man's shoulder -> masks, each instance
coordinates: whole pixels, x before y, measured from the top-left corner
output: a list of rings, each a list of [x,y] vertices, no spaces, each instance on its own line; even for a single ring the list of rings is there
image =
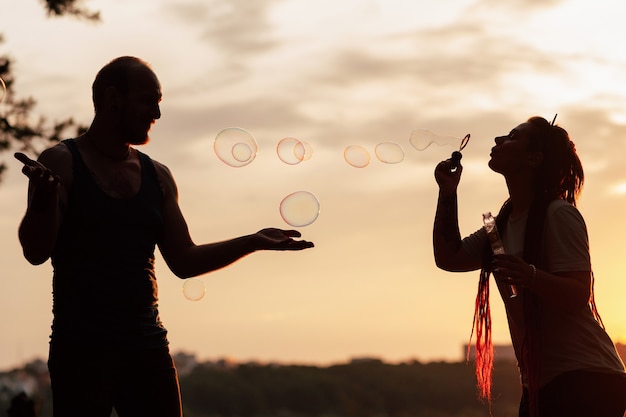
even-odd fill
[[[48,163],[61,164],[71,162],[71,152],[68,147],[64,142],[59,142],[54,145],[48,148],[41,152],[38,159],[40,161],[46,165],[46,161]]]
[[[152,158],[150,158],[150,159],[154,166],[156,170],[158,175],[164,175],[172,177],[171,176],[171,172],[169,168],[164,164]]]
[[[156,160],[151,158],[151,160],[156,172],[158,180],[161,185],[163,191],[166,198],[170,196],[175,197],[177,196],[177,186],[174,178],[169,168],[164,164]]]

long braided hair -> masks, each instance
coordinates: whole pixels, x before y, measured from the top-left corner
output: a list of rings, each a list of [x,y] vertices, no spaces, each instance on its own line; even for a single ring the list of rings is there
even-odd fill
[[[535,170],[533,181],[534,196],[528,214],[525,232],[523,260],[541,267],[541,261],[543,228],[547,209],[550,202],[556,199],[562,199],[575,206],[582,189],[584,181],[584,172],[573,143],[564,129],[540,117],[532,117],[526,121],[533,127],[529,131],[528,151],[540,151],[543,155],[542,161]],[[475,311],[471,337],[476,333],[476,374],[479,397],[491,403],[492,374],[494,354],[491,336],[491,319],[489,301],[489,284],[491,259],[493,255],[487,244],[484,254],[483,268],[481,269],[475,306]],[[527,376],[530,401],[531,415],[536,415],[537,400],[536,396],[539,382],[541,365],[540,356],[541,347],[540,330],[541,301],[529,291],[523,291],[524,312],[526,323],[526,329],[520,362],[520,367]],[[512,208],[510,199],[506,199],[497,216],[496,223],[501,233],[505,230]],[[594,300],[592,283],[590,306],[595,318],[602,325]]]

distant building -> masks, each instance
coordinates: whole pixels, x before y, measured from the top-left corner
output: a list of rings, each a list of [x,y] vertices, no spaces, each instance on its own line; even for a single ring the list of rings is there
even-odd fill
[[[513,346],[509,344],[494,344],[494,360],[499,360],[516,361],[515,352]],[[466,344],[463,346],[462,359],[464,362],[466,358],[470,361],[475,361],[475,345],[470,346],[469,358],[467,354],[468,350],[468,345]]]

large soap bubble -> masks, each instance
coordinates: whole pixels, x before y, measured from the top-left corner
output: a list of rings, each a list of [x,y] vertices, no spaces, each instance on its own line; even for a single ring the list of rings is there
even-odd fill
[[[256,157],[258,150],[258,146],[256,140],[249,132],[244,129],[232,127],[223,130],[219,132],[214,141],[214,151],[218,158],[228,165],[234,167],[241,167],[250,164]]]
[[[320,204],[316,196],[307,191],[298,191],[288,195],[281,201],[279,209],[281,216],[285,222],[294,227],[301,227],[309,225],[315,221],[318,217],[320,212]]]

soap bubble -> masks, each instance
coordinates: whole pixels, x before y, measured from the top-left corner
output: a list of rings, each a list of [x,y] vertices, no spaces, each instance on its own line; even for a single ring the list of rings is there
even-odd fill
[[[258,151],[258,146],[254,137],[247,131],[240,128],[233,127],[222,130],[216,137],[214,143],[214,151],[218,158],[228,165],[234,167],[240,167],[250,164],[255,158]]]
[[[425,129],[412,130],[409,141],[416,149],[420,151],[424,150],[432,144],[435,143],[441,146],[458,146],[458,150],[453,151],[450,158],[452,163],[451,168],[454,173],[458,167],[463,156],[461,152],[467,145],[471,136],[469,133],[462,138],[451,136],[441,136]]]
[[[290,165],[295,165],[303,161],[306,155],[307,149],[302,141],[292,137],[284,137],[278,144],[276,150],[278,156],[280,160]]]
[[[383,142],[376,145],[375,150],[375,154],[378,159],[382,162],[390,164],[394,164],[402,162],[404,159],[405,154],[402,148],[399,144],[392,142]]]
[[[307,191],[298,191],[288,195],[281,201],[279,209],[281,216],[286,223],[295,227],[301,227],[309,225],[315,221],[318,217],[320,212],[320,204],[315,195]]]
[[[246,143],[236,143],[232,148],[232,155],[234,159],[238,162],[245,162],[250,161],[254,152],[250,145]]]
[[[206,290],[203,282],[199,279],[193,278],[185,279],[185,283],[183,285],[183,293],[185,297],[189,300],[194,301],[198,301],[204,297]]]
[[[307,142],[305,141],[300,141],[300,145],[296,146],[294,152],[295,150],[296,157],[304,161],[311,159],[311,158],[313,154],[313,149],[311,145]]]
[[[361,168],[368,166],[370,161],[370,155],[368,151],[364,148],[358,145],[352,145],[345,148],[344,153],[344,158],[347,163],[354,167]]]
[[[417,129],[412,131],[409,140],[410,144],[419,151],[423,151],[432,144],[436,144],[440,146],[458,146],[461,140],[460,137],[439,135],[431,131],[424,129]]]

